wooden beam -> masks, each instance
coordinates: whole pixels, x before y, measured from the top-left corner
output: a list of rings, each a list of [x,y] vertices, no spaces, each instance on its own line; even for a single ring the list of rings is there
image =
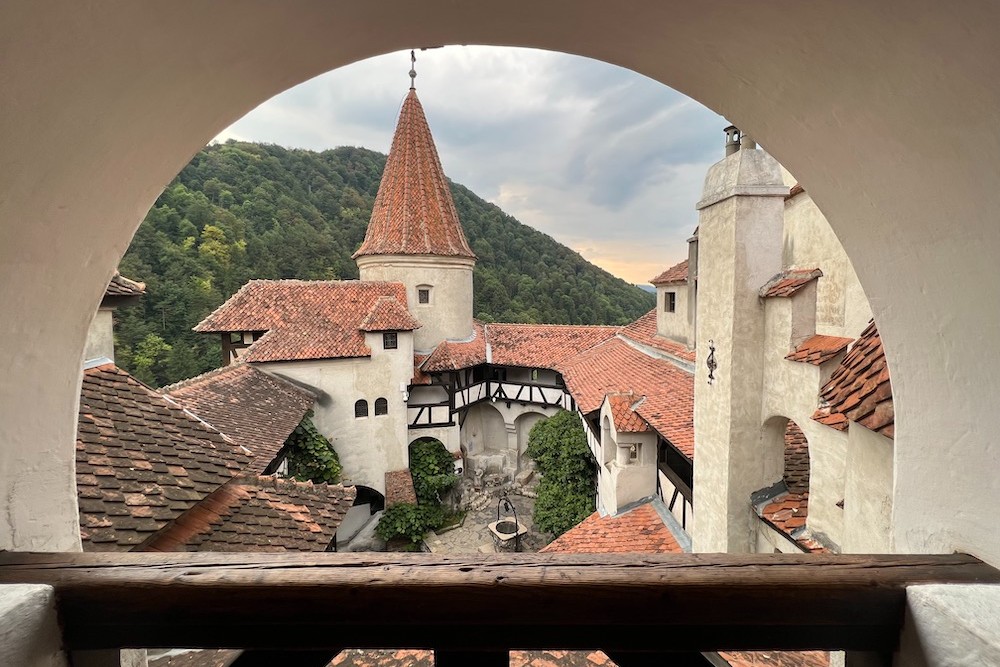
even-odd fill
[[[450,650],[567,649],[618,651],[700,651],[726,649],[838,649],[890,651],[895,648],[903,617],[906,585],[937,583],[1000,583],[1000,572],[970,556],[691,555],[617,555],[521,554],[469,557],[382,553],[236,554],[208,553],[38,554],[0,553],[0,583],[40,583],[55,586],[68,649],[95,649],[117,647],[218,647],[271,649],[375,648],[398,647]]]

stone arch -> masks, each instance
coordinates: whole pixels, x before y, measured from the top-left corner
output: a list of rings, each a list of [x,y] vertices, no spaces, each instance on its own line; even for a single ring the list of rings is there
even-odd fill
[[[996,309],[982,305],[1000,303],[1000,237],[992,223],[1000,196],[992,181],[1000,169],[1000,134],[980,131],[994,126],[1000,91],[993,26],[1000,22],[1000,5],[921,3],[921,21],[900,22],[892,5],[851,0],[844,3],[811,3],[790,14],[778,5],[736,2],[672,4],[643,0],[623,11],[616,4],[585,0],[568,22],[562,3],[455,4],[430,0],[416,17],[401,0],[374,3],[355,1],[286,8],[261,4],[241,11],[241,30],[219,35],[230,5],[199,6],[199,22],[183,11],[155,15],[156,39],[149,39],[150,11],[113,4],[53,8],[41,3],[20,8],[0,26],[0,40],[9,48],[4,92],[17,101],[0,128],[0,191],[12,193],[0,206],[4,243],[0,249],[0,336],[5,343],[0,362],[11,380],[0,388],[0,496],[10,500],[0,530],[2,548],[57,549],[79,547],[73,464],[74,415],[86,326],[144,211],[196,150],[236,119],[274,94],[331,68],[415,44],[515,44],[602,58],[664,82],[730,117],[794,172],[834,226],[875,308],[894,382],[898,442],[893,530],[896,550],[948,552],[957,547],[1000,562],[1000,534],[968,508],[1000,504],[1000,489],[989,477],[992,434],[1000,429],[1000,413],[990,404],[1000,387],[1000,336],[987,335],[975,345],[942,344],[995,329]],[[931,492],[939,475],[940,442],[949,442],[949,469],[966,483],[943,498]],[[937,50],[923,49],[926,25],[934,25]],[[946,394],[935,389],[944,377],[959,379]],[[36,300],[39,274],[53,287]],[[270,50],[246,34],[268,34]],[[976,425],[955,439],[954,424]],[[182,113],[170,101],[186,99]],[[944,233],[940,220],[956,222]],[[958,257],[965,271],[951,270]]]
[[[462,427],[462,442],[467,445],[468,451],[471,456],[486,454],[497,454],[507,450],[508,445],[505,422],[500,412],[491,404],[487,402],[481,402],[471,407],[468,411]]]

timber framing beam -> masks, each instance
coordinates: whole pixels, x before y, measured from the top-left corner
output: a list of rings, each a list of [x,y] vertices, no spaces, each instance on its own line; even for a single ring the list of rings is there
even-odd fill
[[[933,583],[1000,583],[1000,571],[966,555],[923,556],[729,555],[722,554],[622,555],[521,554],[465,557],[412,554],[240,554],[206,553],[42,554],[4,553],[0,555],[0,583],[39,583],[54,586],[68,649],[94,649],[121,647],[209,647],[316,650],[342,647],[425,648],[454,652],[520,649],[599,649],[612,652],[699,651],[727,649],[811,649],[887,651],[895,649],[902,623],[906,586]]]

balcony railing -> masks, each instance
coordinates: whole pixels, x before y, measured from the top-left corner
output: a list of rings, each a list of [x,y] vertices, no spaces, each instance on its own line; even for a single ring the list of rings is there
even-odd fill
[[[411,554],[240,554],[206,553],[44,554],[0,553],[0,583],[36,583],[54,586],[67,649],[84,650],[130,647],[221,647],[293,652],[302,659],[280,664],[312,664],[346,647],[421,648],[437,650],[439,664],[458,664],[460,656],[477,655],[477,664],[505,664],[508,650],[549,648],[605,651],[625,667],[668,652],[677,665],[701,651],[826,649],[889,652],[896,648],[902,624],[906,586],[934,583],[1000,583],[1000,571],[967,555],[881,555],[871,556],[686,554],[682,555],[561,555],[527,554],[457,557]]]

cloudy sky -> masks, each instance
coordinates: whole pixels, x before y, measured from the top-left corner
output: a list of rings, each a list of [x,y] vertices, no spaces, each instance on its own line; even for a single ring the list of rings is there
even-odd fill
[[[576,56],[525,49],[456,46],[417,52],[417,87],[447,175],[519,219],[581,253],[588,260],[629,281],[641,283],[686,256],[686,240],[698,222],[694,204],[699,199],[706,168],[722,157],[724,119],[683,95],[629,70]],[[409,86],[409,51],[362,61],[315,78],[267,101],[219,135],[218,140],[233,138],[320,150],[348,144],[388,152],[399,108]]]

